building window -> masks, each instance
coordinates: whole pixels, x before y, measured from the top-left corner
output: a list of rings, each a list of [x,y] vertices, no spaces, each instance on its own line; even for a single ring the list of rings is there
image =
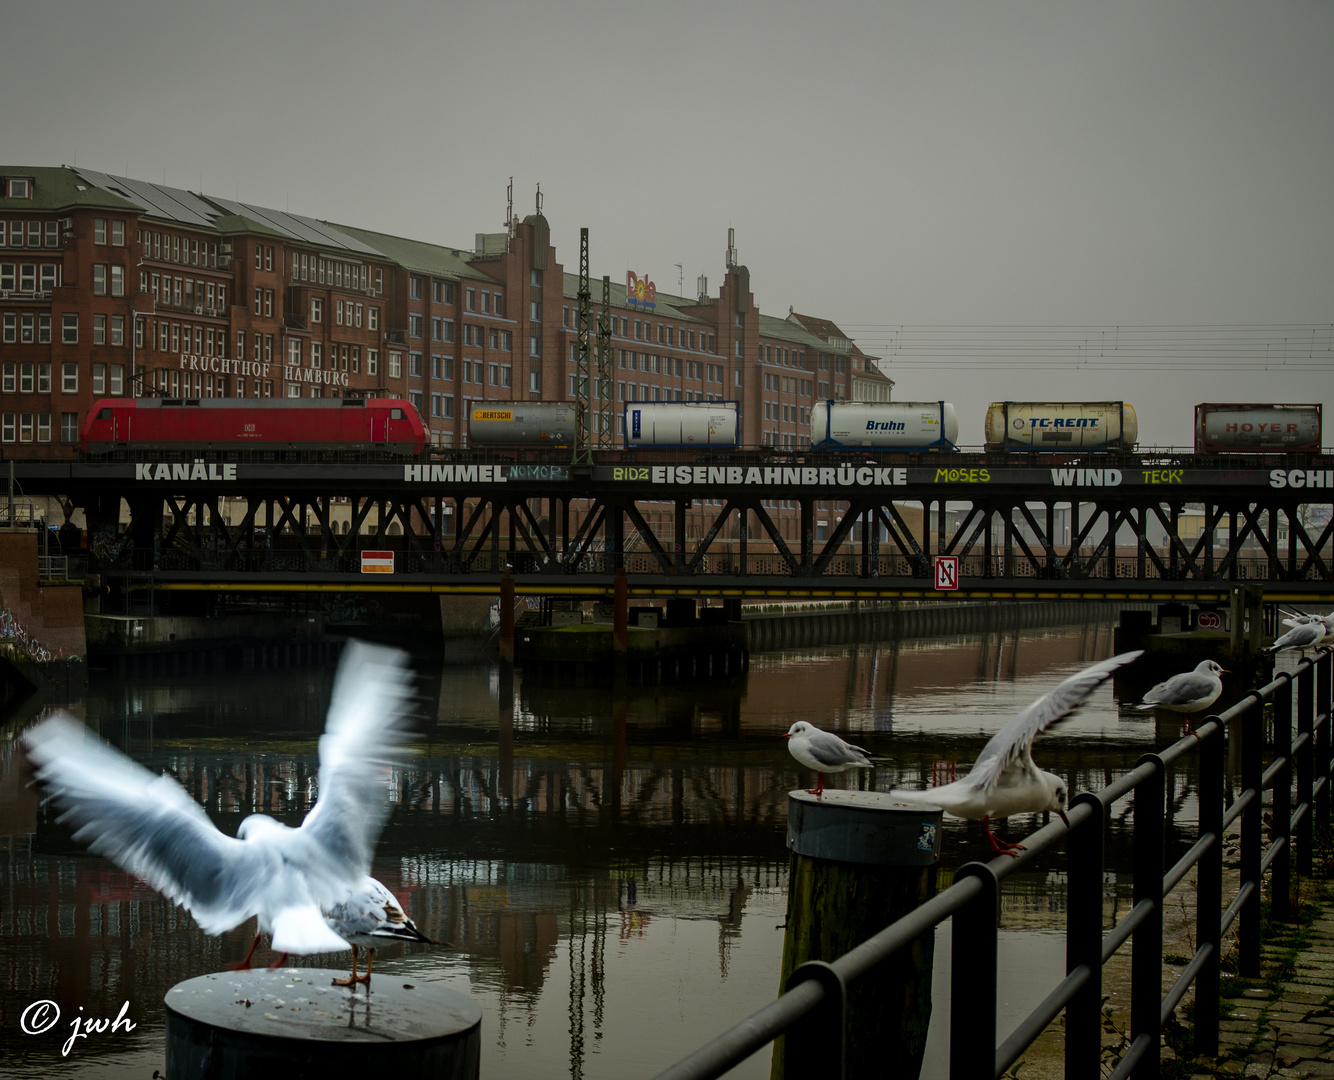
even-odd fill
[[[61,442],[69,444],[77,442],[79,429],[78,414],[73,412],[62,412],[61,417]]]
[[[422,338],[423,324],[423,316],[419,314],[409,314],[409,335],[415,338]]]
[[[62,367],[62,393],[72,394],[78,392],[78,362],[63,362]]]
[[[104,264],[94,264],[92,268],[93,295],[107,295],[107,266]]]
[[[541,357],[541,339],[540,335],[530,335],[530,346],[529,355],[532,357]]]
[[[373,348],[367,350],[367,375],[374,376],[378,375],[378,350]]]
[[[312,324],[317,324],[322,323],[323,307],[323,298],[311,297],[310,320]]]
[[[62,344],[78,344],[79,329],[78,324],[79,318],[77,313],[63,313],[62,318]]]
[[[423,294],[422,291],[422,278],[417,275],[410,275],[410,297],[414,299],[421,299]]]
[[[388,366],[387,377],[394,379],[401,378],[402,374],[402,353],[391,350],[388,357]]]

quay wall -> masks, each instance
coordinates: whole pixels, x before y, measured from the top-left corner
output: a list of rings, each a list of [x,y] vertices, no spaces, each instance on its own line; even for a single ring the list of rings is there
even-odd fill
[[[743,610],[749,652],[756,652],[811,645],[824,645],[896,638],[907,638],[1072,624],[1097,619],[1115,620],[1123,609],[1140,607],[1151,608],[1152,604],[1129,604],[1119,601],[957,601],[907,603],[891,601],[874,601],[806,608],[798,605],[774,605]]]

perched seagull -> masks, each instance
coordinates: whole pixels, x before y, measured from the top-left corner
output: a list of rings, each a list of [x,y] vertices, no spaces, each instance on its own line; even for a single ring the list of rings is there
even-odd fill
[[[782,737],[789,740],[787,749],[800,764],[817,772],[817,786],[807,792],[818,796],[823,793],[823,773],[840,773],[856,768],[873,768],[875,763],[868,751],[860,747],[848,743],[836,735],[822,730],[804,721],[795,722]]]
[[[354,985],[358,982],[369,984],[375,949],[379,946],[391,941],[435,944],[420,932],[414,923],[403,911],[397,900],[386,886],[377,879],[366,875],[358,885],[348,890],[343,900],[323,910],[326,924],[350,944],[352,952],[352,973],[348,980],[334,980],[336,985]],[[357,975],[358,945],[368,950],[365,974]]]
[[[1283,625],[1293,628],[1305,625],[1320,625],[1325,631],[1319,644],[1328,644],[1334,641],[1334,611],[1323,616],[1296,611],[1289,611],[1282,609],[1284,614],[1288,617],[1283,620]]]
[[[1055,811],[1068,825],[1065,809],[1068,794],[1064,780],[1054,774],[1037,769],[1031,754],[1033,742],[1043,731],[1071,715],[1096,688],[1120,668],[1142,655],[1142,650],[1117,655],[1075,673],[1008,721],[986,744],[965,778],[923,791],[896,789],[888,793],[903,801],[937,806],[955,816],[978,821],[995,854],[1016,855],[1024,846],[1002,841],[991,832],[989,819],[1027,812]]]
[[[269,933],[273,950],[286,954],[341,951],[389,926],[416,929],[386,888],[368,875],[374,846],[388,812],[385,785],[388,764],[402,756],[406,739],[406,706],[412,687],[404,653],[382,647],[349,642],[340,661],[319,754],[318,800],[297,829],[259,813],[243,820],[235,838],[222,834],[174,778],[156,775],[96,739],[79,722],[60,714],[33,727],[24,739],[38,779],[81,841],[189,910],[204,931],[216,936],[257,915],[259,931],[242,968],[247,968],[262,933]],[[353,975],[340,986],[369,981],[369,973],[357,977],[354,947]],[[397,932],[386,935],[405,940],[410,936]]]
[[[1218,699],[1222,692],[1222,682],[1220,675],[1230,673],[1213,660],[1205,660],[1198,664],[1192,671],[1178,674],[1155,686],[1145,694],[1137,707],[1141,710],[1160,708],[1183,714],[1182,727],[1183,736],[1188,733],[1193,733],[1193,714],[1205,710]]]
[[[1323,619],[1317,618],[1312,621],[1299,623],[1277,639],[1266,651],[1276,653],[1290,649],[1298,649],[1303,657],[1305,650],[1321,643],[1331,628]]]

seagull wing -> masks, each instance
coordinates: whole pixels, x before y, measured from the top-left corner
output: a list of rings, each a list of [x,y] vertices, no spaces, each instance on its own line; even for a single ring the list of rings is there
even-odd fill
[[[350,641],[344,651],[335,680],[325,734],[321,737],[318,800],[290,841],[302,849],[313,887],[322,894],[336,896],[347,882],[368,875],[375,845],[389,810],[386,794],[388,766],[402,758],[407,738],[407,705],[413,688],[405,653],[399,650]]]
[[[1218,690],[1218,680],[1214,677],[1192,671],[1174,676],[1146,695],[1144,700],[1157,704],[1170,705],[1179,705],[1201,700]]]
[[[832,768],[852,764],[869,763],[870,754],[862,748],[848,743],[837,736],[824,731],[816,731],[806,738],[806,747],[813,759],[823,768]]]
[[[1031,758],[1031,748],[1034,741],[1044,730],[1069,716],[1094,690],[1117,670],[1142,655],[1142,650],[1118,655],[1083,669],[1065,680],[1008,721],[985,745],[969,773],[960,783],[987,791],[994,790],[1007,769],[1019,764],[1027,770],[1036,770]]]
[[[49,799],[62,811],[60,819],[75,825],[74,837],[187,909],[206,932],[216,935],[232,928],[256,913],[249,885],[268,870],[244,842],[218,832],[203,810],[172,777],[154,774],[93,737],[83,725],[62,713],[36,725],[24,737],[39,782],[46,787]]]

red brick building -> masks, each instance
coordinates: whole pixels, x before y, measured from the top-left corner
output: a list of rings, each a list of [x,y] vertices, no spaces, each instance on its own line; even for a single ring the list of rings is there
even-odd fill
[[[512,219],[505,233],[477,234],[472,250],[436,245],[81,168],[0,166],[0,458],[74,456],[81,420],[94,401],[105,396],[237,397],[378,395],[407,398],[418,408],[437,447],[466,446],[469,406],[480,401],[571,401],[576,397],[578,278],[559,261],[542,214]],[[611,283],[612,410],[618,426],[628,401],[738,401],[745,445],[800,448],[808,437],[811,407],[818,399],[887,400],[892,384],[831,321],[790,313],[783,319],[761,313],[755,304],[748,271],[730,249],[716,294],[701,276],[695,296],[674,296],[655,286],[652,267]],[[594,355],[603,281],[593,271],[591,344]],[[785,533],[796,536],[796,515],[781,513]]]
[[[0,448],[8,457],[73,453],[80,418],[97,397],[148,394],[185,397],[386,395],[407,397],[418,406],[437,446],[465,445],[469,402],[485,400],[571,400],[574,394],[579,279],[558,261],[544,216],[532,214],[500,234],[478,234],[474,250],[440,246],[83,169],[0,167]],[[654,287],[651,270],[610,285],[615,412],[632,400],[736,400],[741,405],[744,443],[800,447],[815,399],[887,398],[891,382],[829,321],[791,313],[783,319],[761,314],[749,289],[749,271],[730,257],[717,293],[676,297]],[[594,340],[602,280],[593,279]]]

